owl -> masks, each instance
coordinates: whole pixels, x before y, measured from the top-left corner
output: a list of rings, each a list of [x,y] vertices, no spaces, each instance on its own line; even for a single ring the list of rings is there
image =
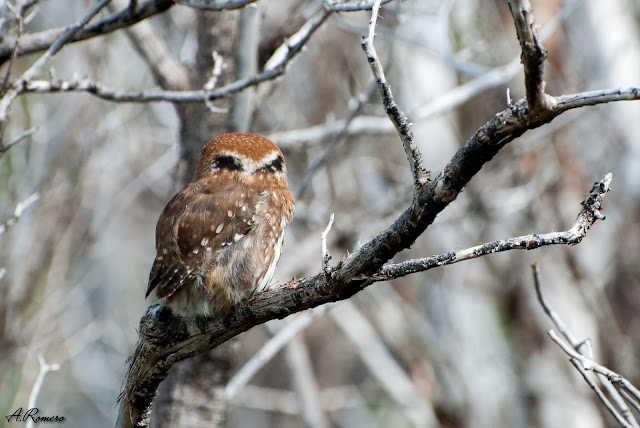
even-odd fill
[[[156,257],[151,268],[146,297],[155,289],[158,298],[176,313],[183,316],[223,316],[240,301],[265,288],[273,277],[279,260],[287,227],[293,216],[295,204],[294,197],[288,190],[286,165],[283,154],[273,142],[258,135],[246,133],[231,133],[216,137],[203,147],[200,160],[192,181],[170,200],[160,215],[156,229]]]

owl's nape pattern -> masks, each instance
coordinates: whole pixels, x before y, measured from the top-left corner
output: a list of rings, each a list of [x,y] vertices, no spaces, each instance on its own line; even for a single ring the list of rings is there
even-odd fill
[[[294,199],[287,186],[286,164],[283,155],[276,145],[269,140],[254,134],[233,133],[219,136],[204,146],[193,180],[168,203],[160,216],[156,229],[156,255],[149,278],[147,297],[155,288],[158,298],[164,299],[167,306],[182,316],[201,315],[213,316],[223,315],[234,305],[265,287],[273,277],[279,259],[286,230],[294,211]]]

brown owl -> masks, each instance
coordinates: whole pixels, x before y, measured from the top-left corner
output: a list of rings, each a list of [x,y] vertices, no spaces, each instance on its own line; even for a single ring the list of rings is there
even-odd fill
[[[156,256],[150,274],[146,296],[156,289],[157,297],[165,300],[165,305],[180,315],[223,316],[234,305],[265,287],[273,277],[280,255],[287,226],[293,216],[295,203],[293,195],[288,191],[286,164],[282,153],[274,143],[258,135],[245,133],[231,133],[217,137],[204,146],[193,180],[168,203],[161,214],[156,227]]]

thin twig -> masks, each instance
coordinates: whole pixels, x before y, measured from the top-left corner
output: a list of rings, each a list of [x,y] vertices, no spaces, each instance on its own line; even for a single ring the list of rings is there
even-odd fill
[[[640,392],[625,378],[621,375],[580,354],[568,344],[561,339],[554,330],[549,330],[547,333],[552,340],[569,356],[579,361],[582,367],[586,370],[595,372],[604,375],[613,383],[623,388],[636,400],[640,400]]]
[[[27,198],[17,204],[12,216],[0,224],[0,236],[4,234],[8,228],[14,225],[20,218],[26,209],[32,204],[38,200],[40,195],[36,192],[31,195]]]
[[[12,69],[13,64],[18,53],[20,42],[20,38],[22,35],[24,27],[24,14],[27,8],[27,7],[31,5],[27,2],[23,2],[20,6],[17,18],[18,20],[18,27],[17,32],[8,65],[7,67],[1,83],[0,84],[0,93],[4,92],[6,86]]]
[[[213,11],[231,10],[243,8],[248,5],[257,1],[258,0],[176,0],[176,3],[189,7],[197,9]]]
[[[600,383],[607,393],[608,397],[602,390],[590,377],[579,361],[574,358],[569,359],[611,414],[625,427],[637,428],[638,424],[631,412],[623,397],[618,391],[607,377],[597,372],[593,372]],[[576,339],[558,315],[550,306],[547,302],[542,292],[539,267],[536,261],[532,265],[534,284],[539,301],[545,312],[551,319],[574,350],[590,360],[594,360],[590,339],[581,342]]]
[[[355,103],[351,108],[347,118],[338,132],[333,135],[332,139],[320,157],[315,160],[308,168],[300,182],[295,192],[296,199],[300,199],[305,190],[318,170],[326,161],[339,142],[341,141],[346,134],[353,120],[359,115],[367,101],[369,100],[375,88],[375,84],[371,84],[364,93],[357,97]]]
[[[300,28],[297,32],[286,38],[285,42],[275,50],[271,57],[264,65],[264,70],[267,71],[277,69],[286,65],[295,54],[297,54],[306,43],[314,32],[320,27],[331,14],[332,10],[321,6],[320,9],[309,18]]]
[[[568,328],[560,318],[557,313],[553,310],[547,302],[541,289],[540,274],[539,263],[535,262],[531,264],[534,281],[534,286],[538,300],[544,311],[549,317],[560,332],[572,346],[576,347],[578,344],[578,340],[573,336]]]
[[[422,156],[415,142],[413,133],[411,130],[411,124],[406,117],[400,110],[395,101],[389,84],[386,79],[383,68],[379,59],[374,45],[375,29],[381,2],[377,0],[372,7],[372,13],[367,36],[363,37],[361,45],[367,56],[368,61],[377,84],[387,114],[397,130],[400,137],[411,168],[415,187],[424,186],[431,174],[422,167]]]
[[[216,107],[211,99],[206,96],[211,93],[215,88],[220,77],[222,73],[223,65],[224,61],[222,56],[218,52],[214,50],[212,53],[213,65],[210,78],[204,85],[203,88],[205,95],[204,101],[207,108],[213,113],[227,113],[229,109]]]
[[[628,393],[624,389],[620,388],[619,392],[623,398],[629,402],[636,410],[636,411],[640,412],[640,403],[637,401]]]
[[[39,394],[45,378],[48,372],[53,371],[57,371],[61,367],[57,364],[51,364],[47,363],[42,355],[38,353],[38,359],[40,367],[39,372],[28,399],[28,409],[36,408],[37,399]],[[27,428],[34,428],[34,418],[29,418],[26,425]]]
[[[623,427],[628,428],[634,428],[634,426],[626,421],[624,417],[618,411],[607,397],[602,391],[599,387],[589,376],[589,375],[578,360],[571,358],[570,361],[578,371],[583,377],[585,381],[603,403],[607,409],[616,419]]]
[[[189,80],[187,68],[179,61],[173,55],[166,41],[151,23],[150,20],[145,20],[136,24],[126,28],[125,33],[148,66],[157,83],[165,90],[184,90],[188,88]],[[131,4],[131,0],[111,0],[110,9],[128,9]]]
[[[334,219],[334,213],[331,213],[329,221],[325,229],[321,235],[322,256],[321,261],[321,268],[325,275],[330,275],[330,269],[328,265],[329,261],[330,261],[331,257],[328,253],[326,239],[327,241],[327,236],[332,226]]]
[[[2,147],[1,146],[0,155],[1,155],[22,141],[28,138],[36,132],[39,128],[40,127],[36,126],[24,132],[16,137],[11,141]]]

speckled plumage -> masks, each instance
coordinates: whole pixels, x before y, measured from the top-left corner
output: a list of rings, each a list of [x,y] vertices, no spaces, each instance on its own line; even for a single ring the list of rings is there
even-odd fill
[[[233,133],[219,136],[204,146],[193,180],[168,203],[159,218],[156,230],[156,255],[149,278],[147,297],[155,288],[158,298],[164,299],[166,305],[182,316],[201,315],[213,316],[224,315],[234,305],[265,287],[273,277],[280,255],[287,226],[293,217],[294,199],[287,187],[286,163],[280,150],[269,140],[254,134]]]

